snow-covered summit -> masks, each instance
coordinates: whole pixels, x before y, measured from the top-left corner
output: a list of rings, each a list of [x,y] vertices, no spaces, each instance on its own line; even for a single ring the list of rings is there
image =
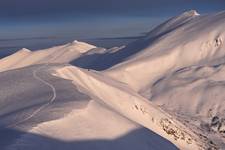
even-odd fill
[[[26,48],[22,48],[21,50],[18,51],[28,52],[30,52],[32,51]]]
[[[71,42],[67,44],[33,52],[23,49],[12,55],[0,60],[0,137],[4,140],[0,140],[0,149],[6,149],[2,144],[7,145],[6,150],[19,149],[27,150],[34,149],[39,149],[41,144],[43,149],[79,149],[84,150],[91,149],[121,149],[121,145],[127,149],[135,150],[144,149],[177,149],[174,145],[183,150],[196,149],[224,149],[225,137],[224,94],[225,82],[225,11],[208,15],[200,15],[192,9],[168,20],[154,29],[145,36],[134,42],[120,48],[100,49],[92,45],[78,41]],[[12,130],[24,129],[25,135],[17,137],[9,142],[1,132],[3,127]],[[82,69],[68,64],[75,60],[79,64],[91,63],[90,69]],[[142,134],[129,135],[139,128],[149,129],[138,132]],[[90,70],[100,67],[104,71],[96,71]],[[155,131],[154,136],[150,131]]]
[[[201,16],[185,17],[190,15],[182,15],[173,18],[152,30],[146,37],[135,42],[125,47],[126,51],[133,50],[135,45],[135,49],[139,49],[139,51],[125,60],[121,63],[113,67],[108,73],[115,78],[124,82],[130,85],[138,91],[152,84],[160,78],[162,74],[168,73],[174,70],[189,66],[198,64],[214,62],[225,58],[225,46],[224,42],[225,38],[225,12],[221,12],[213,14]],[[191,12],[183,14],[193,14],[192,10]],[[140,74],[136,74],[137,71]],[[150,68],[152,69],[145,69]]]
[[[173,17],[165,22],[158,26],[147,34],[146,38],[155,38],[157,36],[161,36],[166,33],[168,33],[174,30],[175,30],[184,24],[196,17],[200,15],[201,14],[198,14],[196,10],[189,10],[191,11],[187,11],[175,17]]]
[[[84,53],[87,52],[92,49],[95,49],[96,47],[87,43],[83,42],[75,41],[74,42],[59,46],[57,46],[50,48],[42,50],[35,51],[31,51],[29,50],[24,48],[20,50],[14,54],[4,58],[0,60],[0,72],[3,71],[18,68],[36,64],[53,63],[68,63],[73,60],[77,58]]]
[[[196,16],[201,15],[195,10],[190,10],[185,12],[181,15],[188,16]]]
[[[90,50],[91,49],[97,48],[96,47],[96,46],[83,42],[82,42],[75,40],[71,43],[72,47],[73,45],[74,47],[75,52],[77,50],[82,53],[84,53]]]

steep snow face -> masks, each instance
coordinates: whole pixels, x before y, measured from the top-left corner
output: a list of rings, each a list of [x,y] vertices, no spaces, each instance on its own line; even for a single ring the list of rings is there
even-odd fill
[[[85,58],[92,59],[97,59],[94,61],[89,65],[80,65],[80,63],[76,61],[75,62],[74,64],[83,67],[87,68],[101,71],[109,68],[125,61],[137,53],[141,52],[142,51],[151,44],[159,39],[164,35],[178,28],[184,24],[197,17],[198,15],[196,11],[192,10],[193,11],[186,12],[181,15],[177,17],[175,17],[160,25],[153,30],[144,37],[126,46],[123,46],[116,48],[109,49],[104,53],[96,55],[97,54],[85,56],[82,56],[83,61]]]
[[[192,11],[183,14],[168,21],[149,33],[145,38],[140,40],[136,43],[132,43],[132,45],[136,45],[143,46],[140,51],[125,61],[121,63],[106,71],[106,75],[107,74],[116,79],[126,83],[130,86],[137,91],[143,91],[146,87],[151,85],[165,74],[179,69],[188,66],[209,63],[213,61],[217,63],[216,61],[225,57],[225,12],[218,13],[209,15],[197,15]],[[129,45],[126,47],[131,48]]]
[[[147,38],[154,38],[170,32],[173,30],[174,30],[179,27],[188,22],[197,16],[201,15],[199,14],[198,14],[196,10],[192,10],[185,12],[182,14],[176,17],[174,17],[165,22],[158,26],[147,34]]]
[[[224,131],[225,126],[224,111],[224,86],[225,40],[225,12],[201,16],[191,12],[187,12],[166,22],[151,32],[144,38],[131,45],[144,45],[139,52],[132,56],[122,63],[117,65],[110,69],[105,71],[106,74],[118,80],[127,84],[142,95],[168,112],[175,116],[198,134],[209,139],[213,143],[220,146],[223,150],[225,146]]]
[[[110,108],[97,98],[90,98],[95,94],[90,91],[86,91],[80,84],[51,75],[56,68],[64,68],[64,65],[49,64],[47,65],[36,65],[3,72],[0,73],[0,150],[16,150],[20,149],[25,150],[47,150],[51,149],[62,150],[62,149],[69,150],[79,149],[80,150],[89,150],[90,148],[94,150],[120,150],[122,146],[124,149],[136,150],[140,149],[147,150],[159,150],[162,148],[172,150],[177,150],[176,146],[169,141],[127,118]],[[70,74],[66,71],[64,74],[72,77],[77,74]],[[89,74],[83,77],[88,80]],[[92,82],[87,83],[92,85]],[[83,82],[81,78],[80,82]]]
[[[0,72],[12,69],[19,68],[35,64],[50,63],[67,63],[71,61],[72,61],[80,56],[84,53],[92,49],[95,49],[96,47],[92,45],[82,42],[75,41],[73,42],[65,45],[54,47],[48,49],[31,52],[30,50],[24,49],[23,49],[12,55],[4,58],[0,60]]]
[[[224,137],[225,133],[224,126],[225,128],[225,103],[224,99],[225,95],[224,93],[225,89],[225,68],[224,64],[217,66],[202,66],[198,67],[196,66],[187,68],[174,72],[170,75],[166,75],[156,83],[152,86],[152,96],[148,98],[150,99],[155,103],[161,106],[165,110],[180,118],[182,120],[188,122],[189,126],[195,127],[202,130],[202,134],[208,137],[212,141],[218,145],[223,145],[221,149],[225,149],[224,145],[225,141]],[[218,138],[214,137],[218,136]]]
[[[203,139],[197,134],[185,126],[177,120],[163,111],[158,107],[141,96],[131,89],[125,84],[114,80],[97,72],[88,71],[74,67],[69,66],[63,68],[57,69],[55,75],[59,77],[67,79],[72,80],[75,85],[79,85],[86,93],[90,93],[90,95],[106,105],[111,109],[126,117],[135,122],[136,122],[153,131],[175,144],[178,148],[187,150],[190,149],[205,149],[208,147],[214,147],[213,143],[211,144],[207,139]]]
[[[152,86],[152,95],[150,99],[156,102],[161,105],[166,105],[167,109],[174,110],[183,114],[194,116],[200,116],[204,118],[217,115],[221,115],[221,117],[225,117],[224,114],[225,109],[224,105],[225,103],[224,98],[225,82],[225,66],[223,65],[218,67],[208,66],[194,67],[190,67],[177,71],[165,76]],[[186,107],[191,106],[193,107]]]

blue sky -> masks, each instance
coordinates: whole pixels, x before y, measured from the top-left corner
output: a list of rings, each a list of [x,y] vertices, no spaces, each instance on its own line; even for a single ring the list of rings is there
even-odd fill
[[[109,37],[138,36],[149,30],[156,25],[170,17],[191,9],[195,9],[202,14],[225,10],[225,0],[0,0],[0,50],[9,48],[24,47],[33,48],[32,45],[37,45],[45,47],[43,43],[48,46],[47,41],[51,41],[54,44],[59,44],[70,41],[74,39],[89,39]]]
[[[151,16],[159,15],[172,14],[177,13],[185,9],[198,9],[201,11],[213,11],[217,10],[224,9],[224,4],[225,4],[224,0],[1,0],[0,11],[0,16],[5,17],[28,17],[41,16],[56,15],[55,18],[62,14],[66,14],[87,15],[93,14],[96,15],[100,15],[104,14],[109,15],[113,14],[122,15],[148,15],[146,16],[153,15]]]
[[[8,39],[21,37],[46,37],[44,36],[50,37],[54,37],[59,38],[65,36],[72,36],[82,38],[104,37],[115,36],[124,36],[135,35],[140,34],[140,31],[148,31],[153,26],[166,19],[167,18],[159,17],[135,16],[109,16],[111,17],[106,16],[102,18],[102,16],[86,16],[83,18],[66,18],[68,19],[62,18],[55,19],[49,18],[50,19],[36,20],[22,19],[17,21],[11,20],[13,21],[6,21],[0,24],[1,35],[0,36],[4,36],[5,39]]]
[[[119,34],[135,34],[142,31],[141,28],[146,29],[146,25],[149,25],[149,29],[156,24],[171,16],[173,16],[190,9],[195,9],[202,13],[206,13],[218,11],[225,9],[225,0],[0,0],[0,38],[14,38],[28,36],[69,36],[69,34],[77,34],[78,37],[94,36],[115,36]]]

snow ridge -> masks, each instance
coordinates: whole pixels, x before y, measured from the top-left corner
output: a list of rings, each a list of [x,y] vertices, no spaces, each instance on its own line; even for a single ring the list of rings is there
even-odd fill
[[[76,89],[73,94],[83,93],[91,99],[88,106],[84,108],[74,109],[70,115],[66,115],[59,119],[38,124],[23,136],[19,138],[6,148],[18,149],[18,146],[26,146],[26,143],[33,145],[29,140],[32,132],[33,133],[42,135],[46,130],[48,136],[64,141],[69,140],[82,140],[79,135],[86,140],[90,138],[99,138],[95,129],[99,129],[97,122],[103,126],[109,126],[119,120],[123,121],[122,126],[112,138],[119,136],[139,127],[144,127],[156,133],[174,144],[180,149],[188,150],[197,149],[201,150],[210,149],[216,150],[225,148],[225,140],[224,136],[225,130],[224,101],[225,77],[225,11],[207,15],[199,15],[194,9],[183,13],[166,21],[138,40],[124,47],[106,50],[80,41],[74,41],[67,44],[33,52],[27,49],[23,49],[12,55],[0,60],[0,73],[3,77],[2,82],[7,71],[12,72],[11,79],[16,73],[16,77],[27,76],[18,68],[31,73],[29,80],[35,79],[34,83],[46,86],[51,89],[51,96],[47,102],[35,110],[26,118],[7,127],[10,128],[15,128],[41,113],[45,109],[53,103],[60,96],[55,90],[60,87],[54,86],[38,74],[44,71],[48,73],[58,81],[65,83],[63,86]],[[102,71],[96,71],[88,69],[83,69],[66,64],[81,58],[81,63],[89,63],[96,62],[110,67]],[[93,113],[97,115],[103,114],[102,118],[107,118],[107,123],[104,123],[91,115]],[[8,94],[1,100],[0,107],[4,106],[9,101]],[[7,106],[2,115],[14,112],[14,103],[12,108]],[[63,134],[63,130],[67,127],[72,130],[76,130],[76,135],[72,135],[70,131]],[[112,132],[105,131],[102,137],[108,139]],[[114,120],[105,115],[103,112],[107,112],[113,114]],[[31,85],[23,84],[24,79],[15,84],[27,86]],[[6,91],[11,90],[4,87],[7,83],[2,83],[2,89]],[[74,120],[78,120],[78,125],[73,126]],[[17,90],[13,89],[10,93],[16,94]],[[29,69],[28,65],[34,67],[34,70]],[[17,119],[25,115],[18,114]],[[38,85],[32,85],[34,89]],[[39,63],[38,67],[34,65]],[[62,93],[66,91],[61,90]],[[81,120],[83,123],[79,124]]]

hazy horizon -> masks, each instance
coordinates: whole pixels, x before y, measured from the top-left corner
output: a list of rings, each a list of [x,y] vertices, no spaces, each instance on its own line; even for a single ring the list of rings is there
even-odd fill
[[[32,50],[50,47],[54,45],[58,45],[70,42],[74,40],[80,40],[103,47],[119,46],[128,43],[136,38],[130,38],[122,40],[121,37],[133,37],[140,36],[149,31],[155,26],[169,18],[188,10],[195,9],[201,14],[214,12],[223,10],[225,5],[225,1],[221,0],[217,0],[213,1],[207,0],[203,2],[199,0],[195,1],[175,0],[169,1],[171,2],[160,0],[156,1],[150,0],[144,0],[140,1],[136,0],[131,1],[125,0],[120,1],[116,0],[112,1],[94,0],[90,1],[84,0],[68,0],[64,1],[56,0],[42,0],[38,1],[30,0],[23,0],[19,1],[9,0],[4,2],[0,2],[0,53],[4,52],[3,56],[10,54],[11,52],[25,47]],[[105,39],[103,38],[115,38],[113,39]],[[119,40],[115,40],[118,36]]]

